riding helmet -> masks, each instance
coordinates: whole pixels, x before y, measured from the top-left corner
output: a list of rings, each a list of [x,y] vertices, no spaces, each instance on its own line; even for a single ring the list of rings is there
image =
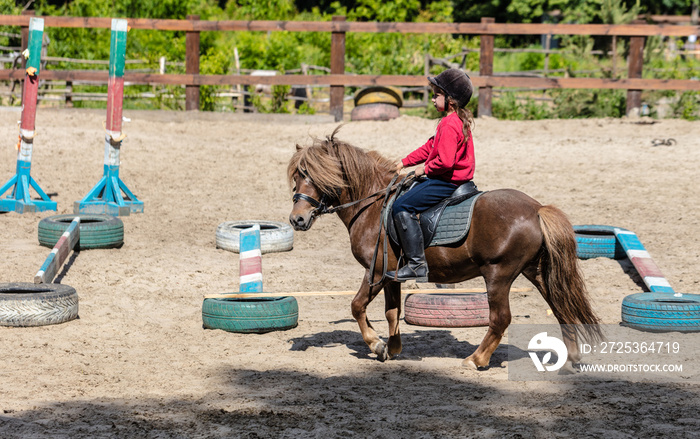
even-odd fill
[[[445,91],[446,94],[456,100],[460,107],[465,107],[470,100],[473,93],[473,86],[469,76],[465,73],[458,69],[452,68],[444,71],[435,77],[428,77],[428,81],[434,85]]]

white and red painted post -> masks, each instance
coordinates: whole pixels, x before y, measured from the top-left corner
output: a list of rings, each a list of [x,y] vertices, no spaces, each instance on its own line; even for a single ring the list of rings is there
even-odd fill
[[[76,216],[57,242],[49,255],[38,271],[34,278],[34,283],[51,283],[66,259],[68,255],[75,247],[78,243],[80,238],[80,217]]]
[[[260,230],[260,224],[254,224],[252,227],[241,230],[239,237],[239,269],[240,283],[239,292],[262,292],[262,260]]]
[[[57,210],[57,203],[51,200],[30,175],[35,129],[35,122],[37,105],[40,67],[44,25],[44,19],[34,17],[30,18],[29,29],[28,47],[24,53],[27,58],[25,78],[23,82],[23,97],[17,160],[16,175],[0,188],[0,197],[12,187],[12,191],[4,198],[0,198],[0,211],[14,211],[19,213],[52,210]],[[39,195],[40,199],[31,199],[30,186]]]
[[[127,20],[121,19],[112,19],[108,90],[106,130],[105,137],[104,174],[102,178],[82,200],[74,202],[74,213],[107,214],[121,216],[143,212],[143,202],[136,197],[119,177],[120,155],[120,149],[123,140],[126,136],[122,132],[122,117],[127,31]]]

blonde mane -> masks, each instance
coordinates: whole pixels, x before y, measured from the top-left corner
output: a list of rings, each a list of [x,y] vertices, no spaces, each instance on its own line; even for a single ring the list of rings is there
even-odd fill
[[[329,196],[335,197],[343,190],[347,190],[352,199],[358,199],[376,186],[386,186],[388,177],[395,173],[396,163],[386,158],[374,151],[367,151],[336,139],[336,135],[342,126],[338,126],[325,140],[314,138],[311,145],[304,147],[297,145],[297,150],[290,160],[287,171],[289,183],[293,185],[293,176],[299,170],[308,175],[318,190]]]

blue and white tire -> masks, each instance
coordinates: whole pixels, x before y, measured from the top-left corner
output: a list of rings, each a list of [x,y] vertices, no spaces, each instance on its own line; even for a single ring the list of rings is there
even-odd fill
[[[700,295],[694,294],[685,294],[678,296],[667,293],[652,293],[648,292],[629,295],[623,299],[621,315],[623,325],[636,329],[653,332],[700,332]]]

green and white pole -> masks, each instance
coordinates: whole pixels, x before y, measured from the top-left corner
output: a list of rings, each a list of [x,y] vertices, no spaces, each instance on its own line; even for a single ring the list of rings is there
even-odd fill
[[[122,132],[122,113],[127,32],[127,20],[121,19],[112,19],[107,109],[107,117],[105,127],[104,175],[101,179],[82,200],[74,202],[74,213],[110,214],[116,216],[125,216],[131,213],[143,213],[143,205],[119,177],[120,155],[121,143],[126,136]]]
[[[52,210],[57,211],[57,203],[51,200],[34,179],[30,176],[35,130],[35,122],[37,105],[40,67],[44,25],[44,19],[34,17],[30,19],[28,47],[24,54],[27,59],[26,66],[26,72],[23,87],[22,116],[21,115],[16,174],[0,188],[0,211],[14,211],[18,213]],[[39,195],[40,199],[31,199],[30,186]],[[11,188],[13,189],[5,198],[1,197]]]

